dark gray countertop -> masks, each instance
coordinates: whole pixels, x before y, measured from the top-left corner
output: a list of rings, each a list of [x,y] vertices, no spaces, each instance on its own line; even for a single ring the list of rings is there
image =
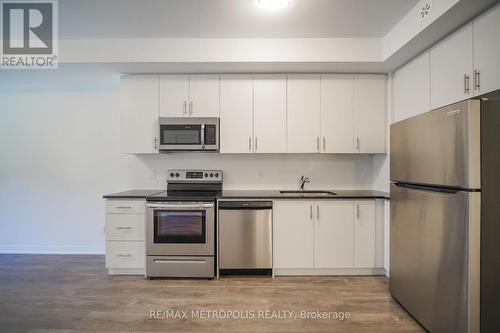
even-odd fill
[[[333,192],[338,194],[334,196],[326,196],[322,195],[314,196],[288,195],[280,194],[279,190],[224,190],[221,195],[219,195],[218,199],[389,199],[389,193],[375,190],[330,190]]]
[[[322,195],[314,196],[288,195],[284,195],[280,194],[279,190],[224,190],[218,197],[218,199],[315,199],[389,199],[389,193],[375,190],[331,190],[338,194],[334,196],[326,196]],[[105,195],[102,197],[106,199],[118,199],[122,198],[127,199],[143,199],[166,190],[156,190],[132,190]]]
[[[108,199],[124,198],[133,199],[144,199],[155,194],[160,192],[165,191],[165,189],[149,190],[145,190],[135,189],[133,190],[126,191],[110,194],[104,195],[103,198]]]

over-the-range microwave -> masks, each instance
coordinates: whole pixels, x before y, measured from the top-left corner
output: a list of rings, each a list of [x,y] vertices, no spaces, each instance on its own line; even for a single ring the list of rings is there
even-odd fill
[[[214,152],[219,150],[219,118],[214,117],[208,118],[195,117],[191,118],[179,117],[160,117],[159,121],[160,127],[160,141],[159,150],[165,152],[188,151],[212,151]]]

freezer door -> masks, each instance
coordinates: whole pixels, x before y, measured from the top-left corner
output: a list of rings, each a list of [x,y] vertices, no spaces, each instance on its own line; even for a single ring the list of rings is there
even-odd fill
[[[445,332],[479,332],[479,274],[480,192],[438,192],[430,190],[402,187],[391,184],[390,290],[393,297],[419,321],[425,328],[434,333]]]
[[[391,180],[410,183],[429,184],[476,189],[480,188],[480,100],[469,100],[438,109],[402,121],[391,125],[391,137],[390,141],[391,149],[390,161],[391,165],[390,176]]]

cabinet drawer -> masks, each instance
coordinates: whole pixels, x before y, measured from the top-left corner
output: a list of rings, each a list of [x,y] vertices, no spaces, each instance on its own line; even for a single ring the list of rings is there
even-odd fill
[[[145,213],[145,200],[106,200],[106,213],[110,214],[119,213]]]
[[[145,246],[144,242],[124,241],[106,241],[106,268],[144,268],[145,264]]]
[[[106,214],[106,240],[115,240],[138,241],[144,241],[145,237],[145,227],[144,223],[145,215],[143,214]]]

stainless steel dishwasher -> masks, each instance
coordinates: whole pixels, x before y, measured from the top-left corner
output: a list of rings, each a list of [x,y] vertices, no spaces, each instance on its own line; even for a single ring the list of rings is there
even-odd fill
[[[218,206],[219,220],[219,270],[220,274],[237,274],[272,275],[272,201],[221,201]]]

